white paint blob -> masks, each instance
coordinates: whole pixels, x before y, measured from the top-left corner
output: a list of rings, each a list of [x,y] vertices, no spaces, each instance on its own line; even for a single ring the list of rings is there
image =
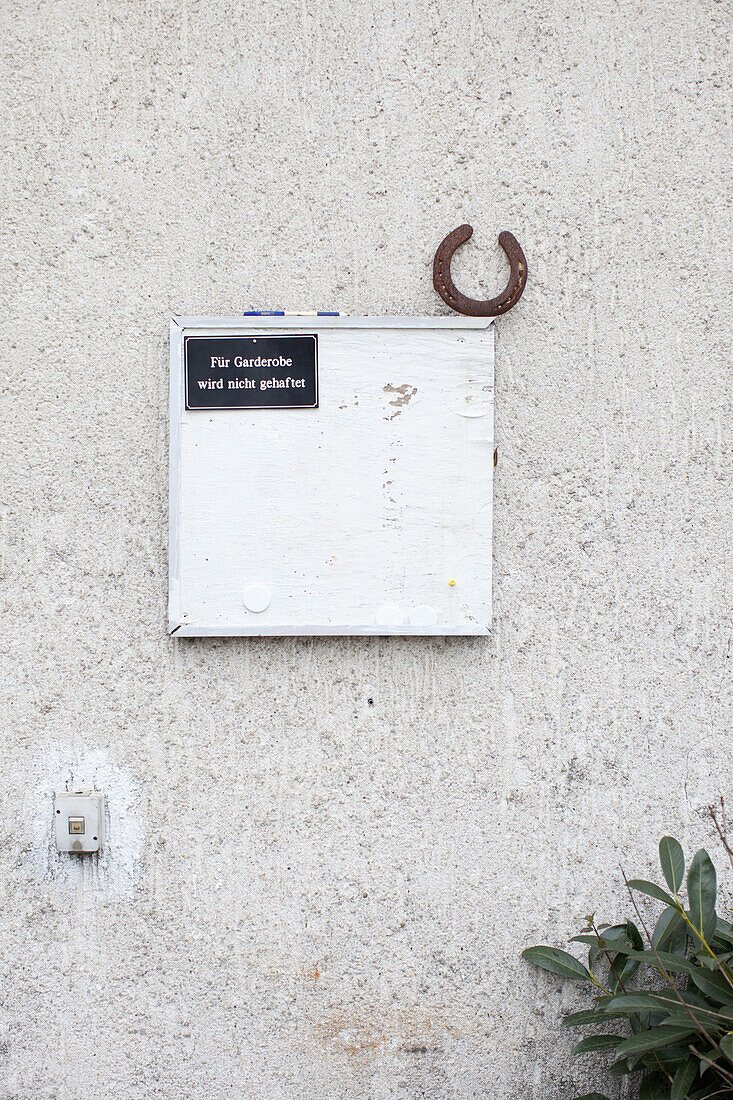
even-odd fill
[[[257,584],[253,584],[246,589],[244,595],[244,606],[251,612],[256,613],[260,613],[267,609],[271,601],[271,595],[270,591],[265,585]]]
[[[386,604],[381,606],[377,614],[377,624],[381,626],[392,626],[397,627],[404,624],[404,614],[398,606],[393,604]]]
[[[413,608],[410,612],[409,620],[411,625],[417,627],[431,627],[437,624],[438,618],[436,610],[430,606],[424,605],[420,605]]]

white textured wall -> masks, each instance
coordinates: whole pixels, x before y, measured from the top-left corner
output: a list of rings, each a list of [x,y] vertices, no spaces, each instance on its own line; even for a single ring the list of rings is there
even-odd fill
[[[702,0],[315,3],[286,0],[2,0],[2,359],[2,685],[0,1095],[4,1100],[108,1100],[568,1098],[591,1083],[591,1061],[570,1063],[557,1014],[575,995],[517,961],[521,946],[543,939],[561,942],[592,906],[607,917],[623,911],[617,862],[638,873],[651,870],[657,835],[672,828],[689,845],[711,838],[698,811],[731,781],[727,671],[730,665],[730,478],[724,187],[728,1]],[[494,635],[490,640],[172,640],[166,636],[167,340],[169,314],[229,314],[260,305],[380,314],[445,312],[431,288],[431,255],[444,233],[466,219],[477,229],[455,271],[464,290],[494,294],[506,277],[495,234],[512,228],[524,246],[532,273],[523,301],[497,325]],[[97,864],[62,862],[50,848],[50,792],[71,777],[97,783],[109,796],[112,842]]]

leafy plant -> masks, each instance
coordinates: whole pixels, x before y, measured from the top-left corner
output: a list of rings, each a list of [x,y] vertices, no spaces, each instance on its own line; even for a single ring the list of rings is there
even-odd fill
[[[686,862],[681,845],[673,837],[663,837],[659,845],[660,862],[667,889],[645,880],[624,880],[645,938],[631,919],[615,925],[596,924],[593,914],[587,918],[587,927],[570,941],[588,945],[587,966],[566,951],[547,946],[530,947],[522,953],[524,959],[563,978],[589,983],[598,992],[591,1008],[565,1016],[563,1026],[598,1025],[602,1030],[577,1043],[572,1053],[607,1052],[616,1055],[608,1073],[618,1076],[641,1073],[640,1100],[733,1100],[733,926],[716,913],[716,870],[706,850],[697,851],[687,873],[687,901],[681,896]],[[634,897],[639,892],[665,905],[652,930],[647,925]],[[722,825],[713,806],[709,811],[733,867],[733,852],[726,838],[725,809],[721,799]],[[576,1100],[609,1100],[600,1093],[590,1093]],[[619,1021],[626,1021],[627,1027],[622,1035]]]

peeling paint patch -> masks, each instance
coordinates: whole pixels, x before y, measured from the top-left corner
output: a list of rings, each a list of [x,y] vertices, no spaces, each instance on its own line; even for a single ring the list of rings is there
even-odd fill
[[[395,398],[388,403],[398,409],[389,419],[393,419],[400,414],[402,408],[407,406],[417,392],[417,388],[406,384],[398,386],[392,384],[388,384],[382,388],[384,393],[395,395]]]
[[[400,386],[395,386],[391,384],[387,384],[384,388],[385,393],[391,393],[397,395],[395,399],[389,402],[392,406],[406,406],[417,392],[417,388],[404,384]]]

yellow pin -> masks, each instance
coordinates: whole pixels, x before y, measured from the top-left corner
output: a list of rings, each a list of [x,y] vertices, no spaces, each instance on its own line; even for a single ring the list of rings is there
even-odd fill
[[[455,579],[451,578],[449,581],[449,586],[453,587],[457,584],[456,583]]]

